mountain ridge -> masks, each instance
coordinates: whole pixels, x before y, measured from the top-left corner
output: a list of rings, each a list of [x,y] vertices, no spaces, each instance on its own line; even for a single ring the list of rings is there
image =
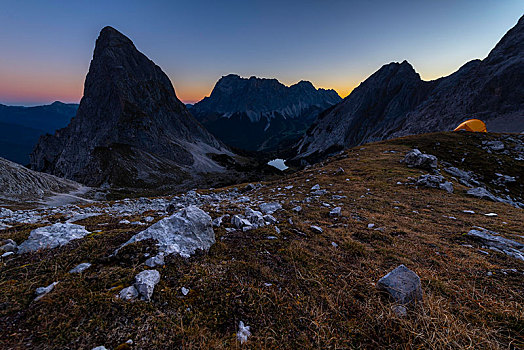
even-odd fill
[[[218,80],[210,95],[191,107],[191,112],[204,126],[225,143],[235,147],[250,150],[267,150],[277,147],[284,140],[297,137],[307,129],[318,113],[341,100],[335,90],[315,88],[311,82],[302,80],[293,85],[287,86],[272,78],[260,78],[253,76],[249,78],[244,78],[236,74],[229,74]]]
[[[473,60],[466,63],[455,72],[446,77],[424,82],[408,62],[386,64],[364,81],[348,96],[328,112],[321,114],[308,130],[305,136],[295,145],[296,155],[293,160],[315,161],[342,149],[360,144],[419,133],[451,130],[461,122],[474,117],[486,121],[489,130],[499,132],[524,132],[524,73],[524,15],[514,27],[505,34],[484,60]],[[391,83],[389,73],[392,67],[402,67],[406,70]]]

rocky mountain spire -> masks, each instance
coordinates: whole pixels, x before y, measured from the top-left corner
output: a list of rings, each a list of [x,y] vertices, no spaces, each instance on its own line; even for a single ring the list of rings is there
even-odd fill
[[[208,154],[217,153],[232,154],[190,115],[185,106],[176,96],[174,89],[167,75],[152,61],[136,49],[132,41],[112,27],[104,27],[97,39],[93,57],[85,82],[84,93],[76,116],[66,128],[59,130],[53,135],[42,136],[31,156],[32,168],[68,178],[90,185],[110,184],[147,186],[159,182],[180,181],[191,173],[223,171],[223,168],[210,159]]]

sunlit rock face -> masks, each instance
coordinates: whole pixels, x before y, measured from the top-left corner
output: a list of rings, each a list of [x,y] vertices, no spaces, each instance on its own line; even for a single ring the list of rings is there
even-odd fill
[[[507,33],[485,59],[468,62],[453,74],[433,81],[423,81],[408,62],[386,64],[363,82],[347,97],[340,103],[321,114],[295,147],[298,154],[294,160],[315,161],[342,149],[365,143],[413,134],[452,130],[463,121],[474,117],[486,122],[488,131],[501,132],[524,132],[524,17],[522,17],[514,28]]]
[[[76,116],[66,128],[58,130],[55,134],[42,137],[31,155],[31,164],[34,169],[51,173],[91,185],[111,184],[129,186],[146,186],[172,181],[182,181],[188,173],[223,171],[221,167],[209,158],[208,154],[231,153],[190,115],[184,104],[179,101],[168,77],[157,65],[136,49],[131,40],[113,28],[105,26],[97,39],[93,57],[85,82],[84,93]]]
[[[267,150],[276,148],[283,142],[300,136],[309,126],[320,112],[342,100],[334,90],[316,89],[309,81],[302,81],[289,87],[284,85],[277,80],[253,77],[247,79],[234,74],[230,74],[221,78],[216,84],[210,96],[205,98],[193,106],[190,111],[204,126],[225,143],[240,148],[251,150]]]

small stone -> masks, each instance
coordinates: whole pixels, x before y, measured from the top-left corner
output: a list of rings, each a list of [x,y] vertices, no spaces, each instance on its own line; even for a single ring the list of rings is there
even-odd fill
[[[400,317],[406,317],[407,315],[407,310],[405,306],[401,305],[394,305],[392,308],[392,309],[397,316]]]
[[[159,254],[150,258],[145,261],[145,265],[149,267],[163,266],[165,263],[165,259],[163,254]]]
[[[259,205],[259,209],[265,214],[272,214],[276,211],[282,209],[282,205],[280,203],[276,202],[272,202],[270,203],[263,203]]]
[[[146,270],[141,272],[135,276],[135,283],[134,285],[140,296],[142,300],[149,301],[153,293],[155,286],[160,280],[160,273],[156,270]]]
[[[315,225],[311,225],[313,226],[310,226],[310,229],[315,233],[319,234],[323,233],[323,229],[320,227]]]
[[[119,224],[130,224],[130,221],[125,219],[124,219],[120,221]]]
[[[321,185],[317,184],[311,187],[311,191],[320,190],[320,186]]]
[[[90,267],[92,265],[89,263],[81,263],[69,271],[69,273],[80,273],[84,271]]]
[[[36,293],[37,297],[33,300],[37,301],[52,291],[54,288],[59,282],[57,281],[58,282],[54,282],[46,287],[42,287],[36,288]]]
[[[336,207],[334,208],[329,212],[329,216],[333,217],[338,216],[342,215],[341,214],[341,207]]]
[[[1,258],[5,258],[15,254],[13,251],[11,251],[9,252],[3,253],[1,256]]]
[[[138,297],[138,293],[137,289],[133,286],[129,286],[121,290],[119,294],[118,293],[118,298],[128,301],[136,299]]]
[[[190,290],[188,288],[183,287],[181,288],[181,292],[185,297],[189,292]]]
[[[338,244],[335,242],[331,242],[331,245],[336,248],[338,247]]]
[[[371,223],[367,225],[367,228],[370,229],[376,226],[375,225],[374,223]]]
[[[301,206],[297,206],[292,209],[292,210],[298,213],[298,212],[302,211],[302,207]]]
[[[247,342],[249,336],[251,336],[250,327],[251,326],[245,326],[244,322],[240,320],[237,334],[237,338],[240,343],[243,344],[246,342]]]
[[[386,292],[397,302],[404,305],[417,301],[421,301],[423,296],[420,279],[418,275],[403,265],[400,265],[379,280],[377,284],[377,288]]]

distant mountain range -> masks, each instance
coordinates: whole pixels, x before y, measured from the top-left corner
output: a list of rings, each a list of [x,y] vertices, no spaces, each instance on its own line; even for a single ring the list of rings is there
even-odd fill
[[[36,144],[40,136],[46,133],[53,133],[58,129],[65,127],[75,115],[78,108],[78,104],[66,104],[57,101],[49,105],[31,107],[9,106],[0,104],[0,157],[25,165],[30,163],[29,155]]]
[[[451,130],[460,123],[471,118],[477,118],[486,122],[488,131],[499,132],[515,132],[519,133],[524,131],[524,15],[518,22],[500,41],[484,60],[474,60],[465,64],[456,72],[448,76],[432,81],[423,81],[408,62],[386,64],[367,79],[340,103],[322,113],[295,147],[298,154],[294,159],[314,161],[345,148],[369,142],[413,134]]]
[[[104,27],[97,40],[94,53],[85,82],[84,93],[77,113],[67,127],[59,130],[54,134],[41,137],[31,156],[31,169],[46,172],[91,186],[155,188],[194,181],[202,174],[221,174],[232,175],[217,159],[234,165],[237,160],[236,155],[207,131],[190,115],[185,106],[176,96],[175,91],[167,75],[152,61],[136,49],[132,41],[114,28]]]
[[[287,87],[275,79],[270,79],[251,77],[247,79],[234,74],[230,74],[221,78],[216,84],[210,96],[197,103],[190,108],[190,112],[212,133],[226,144],[239,148],[249,150],[271,150],[276,148],[284,142],[298,139],[311,124],[319,113],[329,107],[341,101],[340,96],[333,90],[317,89],[309,82],[303,81]]]

